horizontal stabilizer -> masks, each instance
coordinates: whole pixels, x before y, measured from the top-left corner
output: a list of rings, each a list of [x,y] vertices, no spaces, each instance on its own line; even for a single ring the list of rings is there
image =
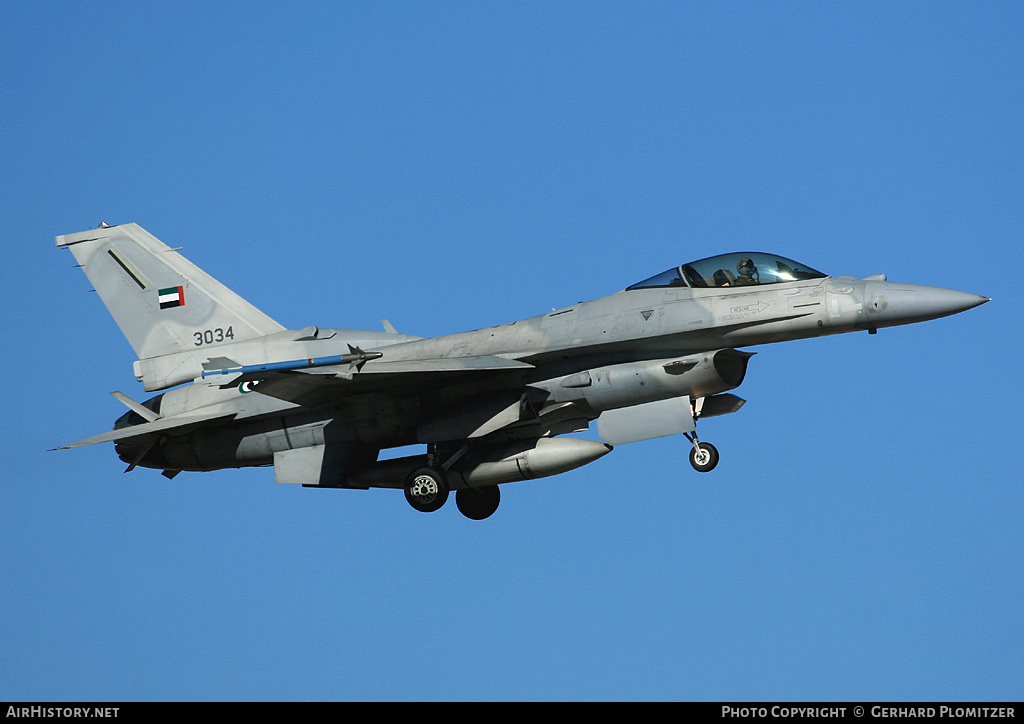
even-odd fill
[[[220,412],[197,415],[181,415],[161,418],[150,422],[118,429],[55,448],[56,450],[82,447],[105,442],[116,441],[160,432],[175,433],[181,433],[194,426],[217,419],[233,418],[236,412]]]

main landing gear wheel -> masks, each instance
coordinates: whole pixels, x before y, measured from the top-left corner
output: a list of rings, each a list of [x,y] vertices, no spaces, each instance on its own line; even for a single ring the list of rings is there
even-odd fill
[[[447,500],[449,493],[447,483],[442,472],[436,468],[425,467],[414,471],[408,478],[404,487],[406,499],[414,509],[423,512],[432,512],[441,508]]]
[[[469,488],[456,491],[456,504],[461,513],[468,518],[475,520],[484,520],[495,512],[500,502],[500,493],[497,485],[492,485],[475,489]]]
[[[719,454],[716,448],[712,444],[704,442],[696,442],[690,451],[689,456],[690,462],[694,469],[700,472],[709,472],[715,468],[719,461]]]

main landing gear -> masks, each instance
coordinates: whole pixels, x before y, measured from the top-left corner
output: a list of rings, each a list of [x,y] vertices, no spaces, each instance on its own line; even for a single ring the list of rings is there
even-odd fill
[[[416,470],[408,477],[404,486],[406,499],[413,508],[422,512],[434,512],[442,507],[448,499],[450,489],[441,468],[425,467]],[[489,485],[478,488],[461,489],[456,492],[456,504],[462,514],[473,520],[484,520],[495,512],[500,502],[500,493],[497,485]]]
[[[712,444],[704,442],[700,442],[697,438],[695,433],[684,433],[693,445],[689,454],[689,459],[693,468],[699,472],[709,472],[715,468],[719,461],[719,454],[716,448]]]
[[[447,500],[449,493],[448,485],[443,474],[438,468],[425,467],[416,470],[408,477],[404,487],[406,499],[414,509],[423,512],[432,512],[441,508]]]
[[[483,520],[495,512],[500,502],[500,493],[497,485],[490,485],[475,489],[464,489],[456,492],[456,504],[461,513],[468,518],[475,520]]]

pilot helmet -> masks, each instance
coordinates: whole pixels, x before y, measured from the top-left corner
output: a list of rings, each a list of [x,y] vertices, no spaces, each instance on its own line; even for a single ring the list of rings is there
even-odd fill
[[[744,257],[740,259],[737,265],[737,269],[741,274],[748,269],[752,272],[757,270],[752,260],[748,257]]]

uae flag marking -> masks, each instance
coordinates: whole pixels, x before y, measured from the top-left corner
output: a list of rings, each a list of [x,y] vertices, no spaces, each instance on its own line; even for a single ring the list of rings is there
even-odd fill
[[[178,286],[159,290],[158,292],[159,308],[164,309],[181,306],[185,305],[183,286]]]

